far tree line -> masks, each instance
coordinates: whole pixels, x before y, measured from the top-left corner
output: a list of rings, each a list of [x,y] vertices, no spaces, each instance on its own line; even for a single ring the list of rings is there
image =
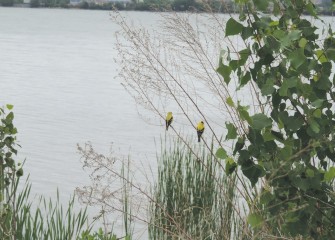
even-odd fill
[[[123,10],[148,11],[197,11],[204,12],[210,9],[211,11],[225,13],[237,12],[238,10],[233,2],[234,1],[211,0],[207,1],[191,0],[142,0],[144,1],[133,0],[129,2],[115,0],[103,3],[99,3],[92,1],[87,1],[83,0],[76,4],[71,3],[70,0],[31,0],[29,6],[33,8],[70,8],[110,10],[114,9]],[[321,14],[332,14],[332,0],[322,0],[318,7]],[[23,4],[23,0],[0,0],[0,6],[15,6]]]

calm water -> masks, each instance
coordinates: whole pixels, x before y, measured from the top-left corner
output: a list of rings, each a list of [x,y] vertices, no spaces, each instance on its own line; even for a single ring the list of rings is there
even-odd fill
[[[116,25],[113,24],[107,11],[94,11],[43,9],[0,8],[0,106],[9,103],[14,105],[15,123],[19,131],[18,138],[19,142],[22,146],[18,158],[21,162],[26,158],[25,173],[30,173],[30,179],[33,184],[33,193],[43,193],[47,196],[53,196],[58,186],[62,195],[68,197],[76,187],[88,183],[88,178],[82,169],[76,145],[91,141],[101,153],[108,153],[112,143],[115,150],[125,155],[131,154],[133,159],[148,164],[155,159],[155,141],[164,132],[161,127],[149,125],[138,118],[138,113],[134,101],[123,88],[120,83],[115,77],[117,73],[117,67],[114,62],[116,55],[114,48]],[[140,19],[150,25],[154,22],[152,15],[149,19],[148,13],[132,13],[132,17]]]

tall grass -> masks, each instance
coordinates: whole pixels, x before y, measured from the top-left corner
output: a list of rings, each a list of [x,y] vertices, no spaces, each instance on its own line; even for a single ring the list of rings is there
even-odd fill
[[[30,200],[31,183],[30,185],[27,181],[24,188],[18,195],[17,202],[17,213],[16,224],[15,239],[19,239],[60,240],[65,240],[78,239],[82,232],[87,229],[86,226],[88,216],[86,210],[87,209],[80,209],[77,213],[75,210],[75,198],[72,197],[65,208],[60,204],[59,197],[59,193],[57,190],[57,197],[54,199],[50,198],[49,200],[42,196],[39,197],[37,205]]]
[[[180,142],[176,142],[169,150],[163,149],[161,158],[159,159],[158,178],[154,188],[154,200],[151,204],[150,210],[149,239],[199,239],[203,240],[210,239],[243,239],[245,235],[243,230],[244,228],[244,222],[238,217],[233,205],[239,206],[236,191],[236,176],[227,177],[217,161],[208,150],[204,149],[200,150],[200,157],[196,157],[190,149],[184,146]]]

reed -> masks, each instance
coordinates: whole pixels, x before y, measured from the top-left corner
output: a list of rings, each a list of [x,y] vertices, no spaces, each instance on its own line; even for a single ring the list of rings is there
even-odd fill
[[[236,190],[236,176],[227,177],[215,158],[207,149],[200,149],[200,157],[196,157],[190,149],[182,145],[181,142],[175,142],[169,150],[164,149],[159,159],[158,174],[158,180],[154,187],[154,200],[151,204],[150,213],[149,235],[150,239],[199,239],[203,240],[208,239],[243,239],[244,233],[244,223],[238,218],[232,204],[239,205]]]
[[[22,191],[18,195],[16,205],[17,213],[16,222],[15,239],[51,239],[56,240],[73,239],[77,239],[83,231],[87,229],[86,225],[88,217],[86,210],[86,208],[75,212],[75,197],[71,198],[65,208],[61,204],[59,198],[59,194],[58,190],[56,199],[47,199],[43,196],[39,196],[37,205],[33,203],[30,199],[31,184],[27,181]],[[88,231],[92,230],[88,227]]]

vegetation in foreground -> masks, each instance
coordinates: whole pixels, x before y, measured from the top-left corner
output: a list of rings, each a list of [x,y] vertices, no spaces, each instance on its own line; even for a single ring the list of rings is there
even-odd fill
[[[13,124],[14,116],[12,109],[13,105],[8,105],[4,108],[0,108],[0,117],[1,121],[0,126],[0,239],[5,240],[41,239],[50,240],[57,239],[61,240],[66,239],[91,240],[99,239],[110,240],[117,240],[116,236],[111,234],[105,233],[101,229],[97,231],[92,230],[93,226],[89,223],[86,208],[75,212],[75,197],[73,196],[69,201],[68,205],[64,207],[60,204],[58,191],[57,198],[48,200],[44,197],[40,196],[37,201],[32,201],[30,197],[31,185],[28,180],[21,186],[22,190],[19,190],[19,182],[23,175],[23,166],[15,158],[19,146],[16,142],[16,138],[17,130]]]

